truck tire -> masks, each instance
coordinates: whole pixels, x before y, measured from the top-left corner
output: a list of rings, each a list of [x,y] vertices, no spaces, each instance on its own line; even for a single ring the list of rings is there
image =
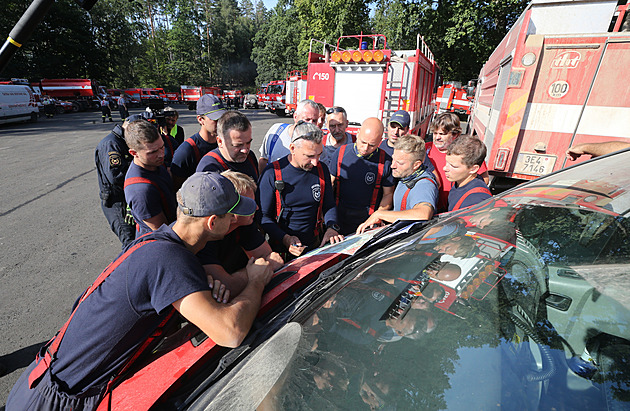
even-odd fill
[[[56,109],[55,110],[56,114],[63,114],[65,113],[65,109],[63,107],[59,106],[58,106],[54,108]]]
[[[195,110],[196,108],[196,103],[194,102],[190,102],[192,103],[188,103],[188,110]]]
[[[78,103],[76,102],[72,102],[72,112],[75,113],[73,112],[78,112],[80,109],[80,107]]]
[[[286,117],[286,113],[284,109],[275,109],[274,112],[278,117]]]

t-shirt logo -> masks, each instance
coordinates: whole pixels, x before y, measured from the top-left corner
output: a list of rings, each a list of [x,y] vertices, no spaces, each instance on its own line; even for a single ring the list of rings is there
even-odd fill
[[[375,181],[376,175],[372,172],[367,172],[365,176],[365,181],[367,185],[372,185]]]
[[[319,184],[315,184],[311,186],[311,187],[313,199],[317,202],[321,201],[320,200],[321,194],[320,186]]]
[[[385,295],[379,292],[375,291],[372,292],[372,296],[375,300],[379,301],[382,301],[384,299]]]

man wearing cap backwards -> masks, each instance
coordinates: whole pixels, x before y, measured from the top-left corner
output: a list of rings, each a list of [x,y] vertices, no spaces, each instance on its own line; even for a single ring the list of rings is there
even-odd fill
[[[279,253],[289,253],[294,256],[300,256],[306,248],[313,249],[328,242],[335,243],[344,239],[339,233],[333,190],[327,166],[319,161],[322,151],[322,131],[313,124],[300,121],[295,125],[289,146],[290,154],[270,164],[263,172],[259,182],[258,197],[262,215],[261,227],[269,235],[272,248]],[[322,222],[326,224],[322,240],[318,238],[324,229]]]
[[[160,136],[156,127],[147,121],[136,121],[128,125],[125,131],[125,139],[129,148],[129,152],[134,158],[127,172],[124,185],[125,198],[137,225],[136,238],[148,232],[156,230],[163,224],[168,224],[176,220],[176,203],[170,175],[164,166],[164,142]]]
[[[64,331],[60,331],[51,343],[21,376],[9,395],[6,407],[7,411],[28,409],[37,410],[52,410],[71,409],[94,410],[104,394],[106,384],[126,365],[142,344],[174,310],[198,327],[219,346],[238,347],[249,331],[260,306],[261,295],[272,274],[269,264],[261,259],[248,261],[247,269],[248,283],[243,291],[231,301],[225,302],[216,284],[210,285],[202,267],[194,255],[209,241],[223,238],[235,215],[250,215],[257,209],[254,200],[239,197],[230,181],[216,173],[196,173],[184,183],[178,195],[178,219],[171,227],[164,225],[157,230],[137,240],[107,268],[101,277],[110,272],[104,281],[97,281],[79,301]]]
[[[354,233],[359,225],[363,222],[376,210],[391,210],[394,188],[394,183],[391,171],[391,157],[383,150],[379,148],[383,131],[383,124],[378,118],[370,117],[363,122],[357,136],[356,144],[341,146],[333,155],[330,168],[335,194],[339,224],[343,235]]]
[[[233,170],[247,175],[257,182],[259,176],[258,169],[258,163],[255,154],[250,150],[252,139],[252,127],[250,122],[245,115],[237,111],[226,111],[221,117],[218,122],[217,129],[218,133],[217,138],[218,147],[203,156],[197,167],[197,171],[208,171],[221,172],[227,170]]]
[[[289,146],[291,142],[291,136],[296,123],[301,121],[313,124],[317,123],[320,117],[320,110],[318,104],[312,100],[303,100],[298,103],[293,116],[294,124],[290,125],[285,123],[276,123],[270,128],[264,138],[260,148],[259,171],[261,174],[268,163],[275,161],[289,154],[290,154]]]
[[[393,222],[397,220],[431,220],[436,206],[438,195],[438,189],[434,174],[428,171],[423,163],[426,154],[424,141],[418,136],[412,135],[406,135],[399,138],[396,142],[391,166],[393,177],[400,179],[394,191],[393,210],[377,210],[363,223],[357,228],[357,233],[361,233],[374,225],[384,222]]]
[[[125,223],[126,207],[124,192],[124,180],[128,169],[133,160],[133,156],[129,153],[129,149],[124,139],[124,130],[131,121],[143,120],[140,115],[132,115],[124,122],[122,126],[117,124],[113,129],[97,146],[95,152],[95,160],[100,192],[101,206],[113,232],[117,235],[122,244],[123,248],[135,239],[135,226]]]
[[[225,111],[222,101],[217,97],[211,94],[205,94],[198,100],[196,110],[197,116],[197,120],[201,126],[200,131],[187,139],[179,146],[174,155],[171,166],[171,172],[175,190],[177,190],[186,179],[194,173],[200,160],[205,154],[218,147],[217,142],[217,123],[220,117]]]

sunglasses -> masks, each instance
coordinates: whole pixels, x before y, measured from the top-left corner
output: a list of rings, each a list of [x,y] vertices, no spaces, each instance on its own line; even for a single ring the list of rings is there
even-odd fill
[[[333,107],[326,110],[326,114],[341,113],[346,114],[346,112],[344,108],[340,107]]]
[[[298,136],[294,136],[296,130],[298,126],[309,123],[303,120],[299,120],[295,125],[292,132],[291,141],[292,143],[301,139],[304,139],[311,136],[315,136],[319,133],[316,131],[312,131]]]

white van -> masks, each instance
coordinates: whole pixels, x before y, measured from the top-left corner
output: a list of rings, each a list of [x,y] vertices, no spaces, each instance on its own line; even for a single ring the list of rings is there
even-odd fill
[[[28,121],[36,122],[39,115],[39,110],[36,99],[33,92],[29,86],[21,85],[0,85],[0,124],[9,122]]]

